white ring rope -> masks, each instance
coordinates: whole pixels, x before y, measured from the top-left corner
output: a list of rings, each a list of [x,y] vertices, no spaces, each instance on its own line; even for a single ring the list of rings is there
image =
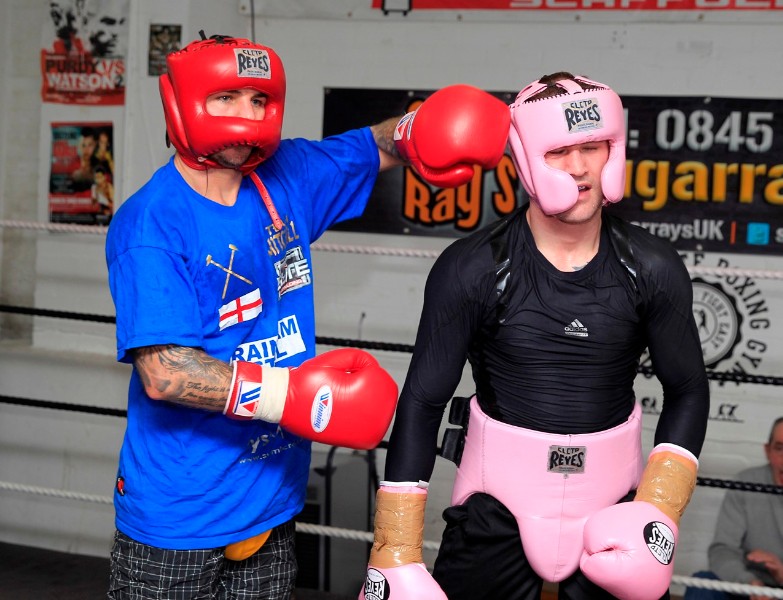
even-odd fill
[[[0,227],[12,229],[21,229],[56,232],[79,233],[85,233],[95,235],[105,235],[108,230],[107,226],[96,226],[69,224],[48,223],[13,220],[0,220]]]
[[[697,587],[705,589],[728,592],[734,594],[738,594],[750,596],[755,595],[763,597],[776,598],[783,598],[783,589],[760,586],[755,586],[693,577],[679,576],[674,575],[673,579],[676,583],[690,587]]]
[[[70,499],[103,504],[113,504],[113,499],[109,497],[100,496],[62,490],[19,484],[10,482],[0,481],[0,489],[4,490],[20,492],[36,495]]]
[[[672,579],[672,583],[690,587],[721,591],[737,594],[754,595],[783,599],[783,589],[756,586],[684,576],[674,575]],[[114,500],[109,497],[27,485],[9,482],[0,481],[0,490],[12,491],[38,495],[112,505]],[[296,522],[296,532],[359,541],[371,543],[375,540],[373,532],[368,532],[300,522]],[[423,541],[423,549],[437,551],[440,545],[438,541]]]
[[[437,258],[441,252],[436,250],[418,250],[414,249],[338,244],[316,242],[311,245],[313,250],[325,252],[345,253],[416,258]],[[105,235],[109,227],[101,226],[49,223],[11,220],[0,220],[0,228],[22,229],[74,233],[84,233],[94,235]],[[692,275],[701,275],[745,277],[751,279],[783,279],[783,271],[750,269],[689,266],[687,271]]]

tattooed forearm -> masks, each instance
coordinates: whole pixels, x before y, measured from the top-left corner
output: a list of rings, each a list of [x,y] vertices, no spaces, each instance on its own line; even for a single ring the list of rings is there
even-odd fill
[[[398,159],[401,158],[394,142],[394,132],[396,125],[399,121],[399,117],[395,117],[371,126],[371,130],[375,141],[379,148],[388,154]]]
[[[209,410],[223,410],[225,404],[232,373],[230,365],[214,358],[197,348],[169,345],[161,345],[135,349],[134,362],[148,395],[154,399],[165,400],[189,406]]]

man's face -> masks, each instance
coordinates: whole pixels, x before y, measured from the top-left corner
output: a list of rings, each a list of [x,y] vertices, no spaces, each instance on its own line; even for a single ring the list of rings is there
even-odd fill
[[[766,455],[772,471],[773,477],[773,481],[775,485],[783,485],[783,422],[775,427],[773,432],[772,441],[764,446]]]
[[[572,223],[579,223],[590,219],[599,211],[603,203],[604,198],[601,186],[601,173],[609,157],[609,141],[600,141],[563,147],[547,152],[544,157],[546,164],[551,167],[565,172],[572,176],[579,189],[578,200],[574,207],[563,213],[556,215],[561,221]]]
[[[235,90],[226,90],[208,96],[206,103],[207,113],[213,116],[224,117],[236,117],[257,120],[263,120],[265,116],[267,99],[265,95],[253,89],[244,88]],[[248,159],[253,150],[252,146],[238,146],[227,148],[211,156],[214,161],[226,168],[238,168]]]

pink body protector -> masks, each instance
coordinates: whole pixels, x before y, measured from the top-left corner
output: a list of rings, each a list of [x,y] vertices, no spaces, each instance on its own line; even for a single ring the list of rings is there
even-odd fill
[[[588,517],[598,510],[614,504],[637,486],[643,469],[641,446],[641,408],[636,405],[628,421],[609,430],[587,434],[549,434],[501,423],[483,414],[474,396],[470,403],[469,425],[452,495],[452,505],[463,504],[473,493],[486,493],[501,502],[516,517],[525,553],[534,571],[545,580],[552,582],[562,581],[577,570],[583,548],[583,526]]]

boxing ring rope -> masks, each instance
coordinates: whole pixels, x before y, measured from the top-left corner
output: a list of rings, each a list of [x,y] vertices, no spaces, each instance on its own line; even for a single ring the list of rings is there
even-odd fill
[[[759,595],[771,598],[783,598],[783,590],[776,588],[770,588],[677,575],[672,577],[672,584],[725,592],[742,595]],[[106,505],[112,505],[114,501],[111,497],[9,482],[0,480],[0,491],[6,491]],[[123,410],[48,401],[0,396],[0,403],[21,405],[30,407],[56,409],[120,417],[126,416],[127,412]],[[370,543],[374,541],[374,534],[370,532],[296,521],[295,526],[298,533]],[[750,492],[783,495],[783,487],[768,484],[697,477],[697,485]],[[422,549],[438,551],[440,542],[424,540]],[[384,448],[389,445],[382,441],[378,448]]]
[[[783,599],[783,590],[778,588],[771,588],[684,576],[674,574],[671,583],[686,586],[749,596],[754,595]],[[20,484],[0,481],[0,490],[24,493],[36,495],[109,505],[113,505],[113,499],[109,497]],[[336,527],[299,522],[294,524],[298,533],[309,534],[372,543],[374,539],[374,534],[370,532],[365,532]],[[439,547],[439,542],[424,540],[423,549],[437,551]]]
[[[339,244],[316,242],[310,246],[316,251],[416,258],[437,258],[441,252],[436,250],[423,250],[374,246]],[[84,225],[49,223],[14,220],[0,220],[0,228],[16,229],[97,235],[105,235],[109,227]],[[783,279],[783,271],[714,267],[688,266],[688,270],[691,275],[708,275],[741,276],[756,279]]]
[[[311,247],[314,251],[398,257],[436,259],[441,251],[315,242]],[[756,595],[783,599],[783,589],[753,586],[729,582],[674,575],[672,579],[673,584],[743,595]],[[113,505],[112,497],[0,481],[0,490],[5,491],[107,505]],[[0,220],[0,228],[105,236],[109,227],[10,220]],[[124,410],[4,396],[0,396],[0,404],[15,404],[31,407],[79,411],[109,416],[124,417],[128,413]],[[116,322],[113,316],[4,305],[0,305],[0,312],[45,317],[91,321],[112,324]],[[296,522],[296,532],[373,543],[373,532],[352,530],[326,525]],[[750,269],[689,266],[688,270],[691,275],[733,276],[757,279],[783,279],[783,271]],[[409,353],[413,351],[413,345],[324,337],[317,337],[316,342],[320,344]],[[697,484],[701,486],[783,495],[783,487],[771,485],[698,477]],[[707,371],[710,380],[767,385],[783,385],[783,377]],[[423,549],[437,551],[441,543],[424,540]],[[655,375],[650,367],[640,367],[639,372],[646,375]],[[384,448],[387,443],[383,442],[378,447]]]

